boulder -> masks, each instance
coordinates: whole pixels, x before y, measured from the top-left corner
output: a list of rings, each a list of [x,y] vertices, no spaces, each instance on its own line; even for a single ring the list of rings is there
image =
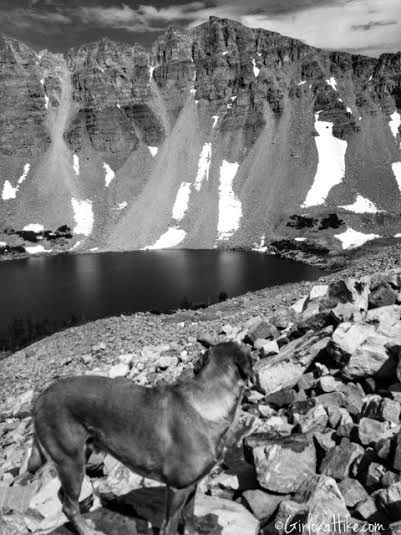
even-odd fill
[[[258,535],[259,531],[259,521],[241,504],[221,498],[213,496],[207,496],[201,493],[197,493],[195,501],[195,507],[194,511],[197,522],[204,517],[209,517],[216,526],[207,531],[200,531],[200,533],[224,533],[224,535]]]
[[[396,437],[395,449],[393,465],[394,469],[398,472],[401,472],[401,434],[399,433]]]
[[[9,398],[4,406],[0,410],[0,422],[4,421],[9,418],[19,418],[21,419],[30,416],[32,400],[34,394],[33,390],[29,390],[18,396]]]
[[[112,500],[120,496],[127,494],[132,491],[141,488],[145,485],[143,477],[133,472],[124,465],[107,455],[104,462],[106,477],[94,481],[94,488],[98,496],[107,500]]]
[[[264,445],[258,446],[253,449],[253,457],[258,481],[263,488],[271,492],[283,494],[291,493],[296,491],[302,482],[316,472],[316,454],[315,447],[310,437],[302,435],[292,435],[279,440],[275,439],[266,441]]]
[[[397,522],[391,523],[388,530],[389,531],[389,535],[401,535],[401,521],[399,521]]]
[[[128,375],[130,371],[130,366],[127,364],[123,363],[119,363],[111,367],[109,371],[109,377],[111,378],[124,377]]]
[[[255,370],[258,387],[266,394],[276,392],[284,388],[294,386],[303,374],[312,363],[327,347],[330,341],[330,336],[333,328],[327,328],[322,331],[317,333],[310,332],[306,334],[301,338],[289,343],[281,349],[279,354],[257,362]]]
[[[261,322],[254,326],[248,331],[247,336],[250,340],[253,344],[257,339],[273,340],[277,338],[280,334],[279,329],[271,323],[265,321],[261,321]]]
[[[366,446],[371,445],[376,443],[380,440],[387,437],[389,434],[389,425],[385,422],[380,422],[376,420],[370,418],[362,417],[359,423],[358,430],[358,436],[361,444]]]
[[[365,322],[374,325],[379,333],[392,338],[399,338],[401,335],[401,305],[393,305],[374,309],[368,311],[365,317]]]
[[[401,517],[401,481],[393,484],[388,487],[377,492],[375,496],[377,507],[391,520],[399,520]]]
[[[271,518],[278,508],[281,502],[287,498],[286,496],[268,493],[259,489],[247,490],[242,494],[242,499],[244,503],[258,520],[264,523],[271,519]]]
[[[350,441],[348,438],[343,438],[339,445],[328,451],[321,464],[320,469],[320,473],[333,478],[338,481],[340,481],[348,477],[350,473],[350,469],[355,460],[361,457],[364,453],[363,447]]]
[[[308,523],[312,532],[318,535],[323,535],[336,532],[335,525],[329,523],[334,519],[338,522],[345,522],[349,517],[349,513],[344,499],[334,479],[321,474],[320,476],[311,474],[309,478],[302,483],[295,495],[293,499],[304,507],[306,506],[308,511]]]
[[[356,280],[351,278],[344,280],[333,281],[329,285],[325,296],[321,299],[320,304],[321,310],[334,308],[339,304],[344,304],[348,303],[352,304],[357,312],[368,310],[368,303],[370,287],[370,281],[368,277],[364,277],[359,280]]]
[[[254,343],[254,347],[260,351],[260,353],[261,357],[265,357],[278,354],[280,350],[278,344],[276,340],[270,340],[258,338]]]
[[[368,493],[357,479],[347,477],[338,483],[338,486],[341,493],[348,508],[354,508],[358,503],[362,502],[368,498]]]
[[[310,410],[306,413],[302,415],[294,415],[294,422],[298,424],[301,433],[317,432],[322,431],[326,428],[328,421],[328,416],[326,411],[322,405],[317,405]]]
[[[60,487],[60,483],[54,467],[47,465],[45,471],[40,474],[40,483],[37,490],[30,500],[29,507],[25,513],[25,520],[26,526],[31,532],[42,531],[47,531],[68,522],[62,510],[62,506],[58,496],[58,491]],[[85,476],[82,487],[80,497],[80,502],[90,503],[93,502],[93,489],[89,478]],[[95,500],[91,508],[99,507],[99,503]]]
[[[373,309],[375,308],[389,306],[393,305],[397,302],[398,292],[392,288],[387,284],[381,284],[371,290],[369,297],[369,307]]]

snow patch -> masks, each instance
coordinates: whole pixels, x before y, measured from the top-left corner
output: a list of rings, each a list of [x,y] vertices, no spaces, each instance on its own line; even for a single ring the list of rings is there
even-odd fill
[[[194,95],[196,94],[196,90],[197,89],[193,88],[191,90],[190,88],[190,93]]]
[[[2,241],[0,241],[0,247],[2,247],[2,248],[7,246],[7,243]]]
[[[94,247],[89,249],[91,251],[89,252],[94,252],[98,251],[99,248],[98,247]]]
[[[177,246],[183,241],[186,235],[185,231],[177,227],[170,227],[155,243],[154,245],[148,246],[143,248],[143,250],[150,250],[165,249]]]
[[[392,163],[392,170],[394,174],[400,192],[401,194],[401,162],[399,161],[397,162]]]
[[[16,198],[16,194],[19,188],[18,187],[13,187],[10,182],[6,180],[3,185],[2,198],[3,200],[7,200],[11,199]]]
[[[23,227],[23,231],[29,231],[37,233],[44,231],[44,226],[40,224],[31,223]]]
[[[152,81],[153,77],[153,73],[156,67],[157,66],[151,66],[150,64],[149,69],[149,81]]]
[[[257,52],[257,54],[259,57],[263,55],[262,54],[261,52]]]
[[[210,142],[206,142],[203,146],[199,159],[198,164],[198,169],[197,174],[195,180],[195,190],[199,191],[204,180],[208,181],[212,154],[212,146]]]
[[[215,128],[219,119],[219,116],[217,115],[215,115],[212,117],[214,121],[213,124],[213,128]]]
[[[117,210],[121,210],[125,209],[128,205],[129,204],[125,201],[124,201],[120,203],[119,202],[117,206],[118,206]]]
[[[2,199],[5,200],[16,198],[16,195],[19,190],[19,186],[24,182],[29,172],[30,168],[30,164],[28,162],[24,167],[22,175],[18,178],[17,186],[13,187],[9,180],[5,180],[3,187],[2,194]]]
[[[369,81],[371,81],[373,77],[373,75],[371,75],[368,80]]]
[[[254,58],[252,58],[253,70],[254,76],[257,78],[259,76],[260,70],[256,65],[256,62]]]
[[[319,135],[315,137],[315,141],[318,152],[318,165],[312,186],[307,195],[302,207],[309,207],[324,204],[329,193],[333,186],[342,182],[345,172],[345,155],[348,143],[333,136],[333,122],[319,121],[319,116],[320,112],[315,113],[315,127]]]
[[[77,154],[74,154],[73,157],[73,168],[76,175],[77,176],[81,175],[80,174],[80,167],[79,158]]]
[[[41,85],[44,86],[45,82],[44,78],[43,77],[40,81]]]
[[[30,254],[35,255],[33,254],[46,253],[50,253],[51,251],[44,248],[43,245],[39,244],[38,245],[32,246],[25,246],[25,250]]]
[[[221,54],[224,56],[226,56],[228,53],[228,51],[225,51]]]
[[[307,83],[306,82],[305,80],[304,80],[302,81],[301,81],[296,85],[301,86]]]
[[[240,200],[235,195],[232,186],[235,177],[239,167],[239,163],[231,163],[225,160],[223,160],[220,170],[219,201],[218,228],[217,228],[219,240],[225,240],[231,237],[234,232],[238,229],[242,215],[242,208]]]
[[[378,210],[373,202],[366,198],[358,194],[354,203],[349,205],[343,205],[339,207],[355,213],[377,213],[382,211]]]
[[[254,244],[252,251],[263,253],[264,253],[267,251],[267,247],[265,244],[265,235],[262,235],[259,244]]]
[[[79,240],[68,250],[72,251],[76,250],[81,244],[82,242],[83,241]]]
[[[150,151],[152,156],[155,157],[157,155],[158,151],[158,147],[152,146],[148,146],[149,151]]]
[[[180,221],[182,220],[186,213],[188,208],[189,200],[191,189],[191,182],[183,182],[180,187],[177,193],[174,205],[172,211],[172,216],[175,220]]]
[[[367,234],[356,231],[349,227],[347,230],[340,234],[334,235],[334,237],[340,240],[342,244],[343,249],[347,249],[354,248],[358,247],[362,245],[366,242],[381,237],[376,234]]]
[[[336,80],[333,76],[329,79],[326,79],[326,83],[332,87],[336,92],[337,90],[337,84]]]
[[[347,107],[346,110],[349,114],[353,114],[352,109],[349,107]]]
[[[119,103],[117,103],[116,106],[118,109],[121,109],[121,107]]]
[[[30,164],[28,163],[24,165],[24,169],[22,174],[19,178],[18,180],[18,184],[22,184],[25,180],[26,179],[30,169]]]
[[[399,135],[399,128],[401,124],[401,114],[396,111],[394,111],[392,115],[389,117],[391,117],[391,121],[389,122],[389,126],[394,137],[396,140],[398,133]]]
[[[83,200],[72,198],[71,202],[74,214],[74,219],[76,224],[73,230],[74,234],[82,234],[86,236],[90,235],[93,229],[94,217],[92,205],[92,201],[87,199]]]
[[[306,241],[306,238],[304,237],[298,237],[294,239],[296,240],[294,241],[301,242]]]
[[[49,98],[46,93],[44,97],[45,99],[45,108],[48,109],[49,103]]]
[[[105,171],[105,186],[108,187],[113,179],[115,178],[115,173],[108,164],[104,162],[103,165],[103,167]]]

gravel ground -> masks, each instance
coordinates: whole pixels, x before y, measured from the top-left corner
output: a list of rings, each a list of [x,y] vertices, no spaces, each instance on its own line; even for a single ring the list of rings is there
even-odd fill
[[[94,368],[113,365],[119,355],[126,353],[139,354],[144,346],[173,343],[179,351],[186,349],[189,354],[200,351],[201,345],[196,341],[199,336],[205,335],[213,337],[217,336],[223,326],[229,324],[234,326],[256,316],[269,316],[279,308],[288,306],[307,293],[311,286],[317,283],[302,282],[268,288],[240,296],[198,311],[179,311],[171,315],[154,315],[147,313],[138,313],[131,316],[119,316],[94,321],[82,326],[71,328],[48,337],[0,361],[0,404],[9,397],[31,388],[40,389],[57,377],[82,373]],[[366,258],[358,259],[347,269],[321,277],[320,282],[329,282],[346,276],[357,277],[401,266],[401,244],[385,249]]]

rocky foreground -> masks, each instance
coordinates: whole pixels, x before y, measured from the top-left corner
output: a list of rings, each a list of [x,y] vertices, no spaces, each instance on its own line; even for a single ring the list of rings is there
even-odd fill
[[[163,318],[165,343],[153,343],[143,314],[143,332],[135,334],[143,342],[140,351],[124,352],[124,339],[113,340],[114,352],[110,353],[106,342],[99,339],[83,354],[84,328],[70,330],[71,350],[79,353],[76,357],[54,353],[46,378],[41,367],[45,350],[62,337],[61,333],[7,359],[13,366],[2,364],[0,375],[9,377],[14,394],[8,389],[0,409],[0,533],[6,535],[50,533],[64,535],[68,533],[57,495],[58,481],[51,466],[47,466],[27,483],[23,484],[18,477],[26,470],[32,432],[30,409],[32,398],[57,373],[90,373],[129,377],[137,383],[150,386],[160,381],[171,381],[192,374],[201,349],[223,340],[235,340],[248,346],[255,364],[255,382],[244,395],[237,443],[228,449],[225,459],[199,486],[195,510],[197,535],[255,535],[282,535],[286,533],[401,533],[401,363],[401,268],[355,278],[336,276],[328,279],[328,284],[298,285],[298,292],[306,293],[290,307],[285,301],[264,313],[252,314],[256,309],[250,305],[245,309],[234,302],[224,304],[231,323],[223,323],[218,309],[211,309],[192,316],[176,316],[173,330]],[[152,534],[159,524],[163,509],[163,492],[158,483],[133,474],[109,456],[97,455],[89,459],[82,498],[88,516],[108,535]],[[31,379],[21,377],[29,359],[34,359],[39,371],[29,367]],[[219,316],[219,330],[208,330],[206,313],[210,322]],[[11,367],[17,376],[11,382]]]

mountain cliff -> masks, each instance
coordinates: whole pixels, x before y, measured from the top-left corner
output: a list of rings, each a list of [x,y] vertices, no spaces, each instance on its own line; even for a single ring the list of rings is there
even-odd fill
[[[373,58],[317,49],[292,38],[265,30],[251,29],[231,20],[211,17],[208,22],[188,31],[170,30],[149,49],[105,40],[70,50],[66,56],[45,51],[39,54],[23,44],[7,37],[0,38],[0,235],[0,254],[60,251],[119,250],[172,247],[243,247],[261,250],[272,244],[277,251],[310,250],[326,255],[353,248],[373,239],[401,238],[401,115],[401,52]]]

